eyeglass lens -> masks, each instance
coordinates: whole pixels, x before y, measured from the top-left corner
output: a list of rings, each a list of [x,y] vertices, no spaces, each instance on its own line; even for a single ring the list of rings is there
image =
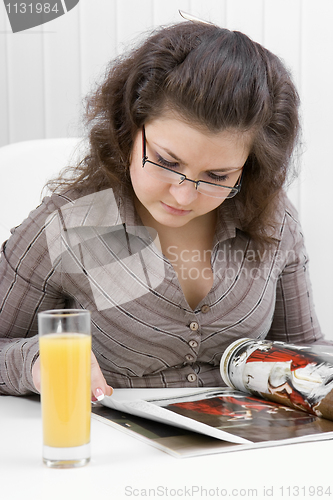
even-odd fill
[[[186,180],[190,182],[195,182],[191,180],[186,178],[184,174],[179,173],[153,163],[146,159],[143,165],[147,173],[153,177],[159,180],[170,183],[175,185],[180,184]],[[238,189],[234,187],[229,187],[210,184],[204,181],[196,182],[196,187],[199,192],[206,195],[219,198],[224,198],[236,196]]]

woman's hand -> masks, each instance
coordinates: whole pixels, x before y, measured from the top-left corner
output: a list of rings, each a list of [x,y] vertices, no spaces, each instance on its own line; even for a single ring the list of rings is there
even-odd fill
[[[109,396],[112,395],[113,389],[107,384],[94,354],[91,351],[91,398],[92,402],[101,401],[105,395]],[[32,368],[32,376],[35,387],[39,393],[40,391],[40,358],[38,357],[34,364]]]
[[[94,354],[91,351],[91,385],[92,399],[91,397],[92,402],[99,401],[103,399],[105,395],[107,396],[111,396],[114,390],[107,384]]]

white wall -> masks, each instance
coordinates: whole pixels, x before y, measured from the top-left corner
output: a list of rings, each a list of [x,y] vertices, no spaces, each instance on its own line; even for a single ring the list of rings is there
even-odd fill
[[[333,75],[333,0],[198,0],[81,0],[77,6],[65,15],[44,25],[20,33],[12,34],[4,7],[0,4],[0,146],[22,140],[80,135],[81,99],[102,73],[108,60],[128,47],[140,33],[156,25],[179,21],[178,8],[233,30],[241,30],[282,57],[292,71],[302,99],[304,153],[301,159],[302,174],[289,192],[300,213],[311,262],[311,271],[316,307],[324,332],[329,338],[333,338],[333,269],[331,262],[333,243],[332,217],[333,213],[333,187],[332,131],[333,101],[331,94]]]

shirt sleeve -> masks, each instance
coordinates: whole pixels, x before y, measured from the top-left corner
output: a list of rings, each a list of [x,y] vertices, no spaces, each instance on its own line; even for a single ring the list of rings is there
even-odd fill
[[[281,341],[294,344],[310,344],[314,343],[323,344],[331,344],[331,342],[325,340],[322,334],[316,314],[313,300],[312,291],[309,274],[309,259],[305,248],[303,235],[301,227],[294,214],[287,210],[281,232],[280,251],[284,259],[284,264],[277,281],[276,292],[276,305],[271,328],[267,336],[268,340]]]
[[[37,316],[39,311],[65,307],[66,297],[62,291],[61,286],[54,278],[55,270],[50,260],[45,231],[45,222],[50,214],[57,208],[51,198],[46,198],[37,209],[30,213],[29,217],[18,227],[13,232],[12,236],[3,244],[0,259],[0,394],[15,395],[21,395],[36,392],[32,379],[31,369],[39,353]]]

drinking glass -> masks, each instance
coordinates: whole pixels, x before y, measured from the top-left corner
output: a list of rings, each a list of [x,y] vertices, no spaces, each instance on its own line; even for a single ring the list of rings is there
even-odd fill
[[[90,312],[84,310],[68,309],[66,310],[50,310],[38,314],[39,341],[41,374],[41,398],[43,433],[43,461],[47,466],[57,468],[77,467],[88,464],[90,457],[91,386],[90,382],[91,360],[91,343]]]

